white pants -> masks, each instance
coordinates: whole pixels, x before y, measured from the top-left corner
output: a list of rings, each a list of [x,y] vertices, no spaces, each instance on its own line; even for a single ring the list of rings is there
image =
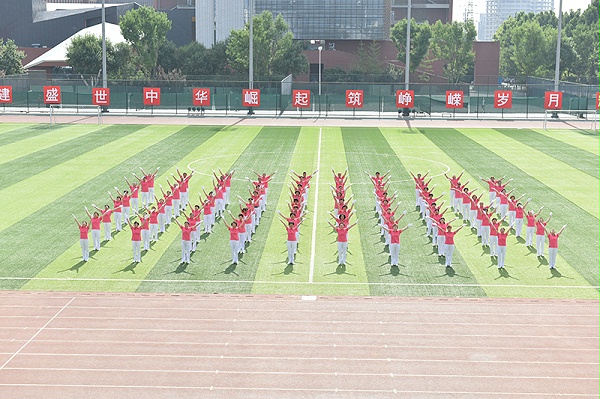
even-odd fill
[[[150,226],[150,238],[152,241],[156,241],[158,240],[158,236],[159,226],[160,225],[152,223],[148,226]]]
[[[130,207],[124,207],[122,208],[123,214],[123,216],[125,223],[129,220],[130,214]]]
[[[150,250],[150,230],[142,230],[141,234],[143,245],[143,250],[147,250],[146,251]]]
[[[148,202],[149,204],[153,203],[154,199],[154,187],[149,187],[148,190]]]
[[[454,208],[455,196],[455,191],[452,189],[450,189],[450,203]]]
[[[468,203],[464,203],[463,201],[462,208],[462,212],[463,220],[467,220],[469,218],[470,210],[470,204]]]
[[[393,243],[389,245],[390,256],[391,258],[391,265],[394,266],[398,266],[398,261],[400,249],[400,244],[398,243]]]
[[[523,218],[516,218],[515,221],[515,233],[517,237],[520,237],[522,232],[523,224]]]
[[[509,221],[509,225],[513,225],[515,223],[516,211],[508,211]]]
[[[347,242],[338,242],[338,263],[342,265],[346,263],[348,244]]]
[[[533,244],[533,238],[535,231],[535,227],[526,227],[526,246],[532,246]]]
[[[225,196],[226,205],[227,204],[231,203],[230,202],[230,187],[226,187]]]
[[[489,247],[490,243],[490,226],[482,226],[481,228],[482,246],[488,245]]]
[[[438,230],[438,228],[436,227],[432,227],[432,244],[434,247],[437,246]]]
[[[433,228],[432,224],[432,220],[429,218],[426,219],[427,232],[427,236],[431,236],[432,234]]]
[[[112,237],[111,236],[111,223],[109,222],[103,222],[103,226],[104,232],[105,241],[110,241]]]
[[[196,229],[196,241],[197,243],[200,242],[201,234],[201,227],[200,223],[198,223]]]
[[[179,217],[181,208],[180,207],[181,205],[180,200],[173,199],[173,206],[172,204],[173,209],[173,213],[175,217]]]
[[[477,218],[475,224],[477,232],[477,237],[481,237],[482,235],[482,220]]]
[[[92,230],[91,232],[94,250],[99,250],[100,248],[100,230]]]
[[[469,214],[469,220],[471,227],[476,226],[476,224],[477,218],[476,220],[477,214],[477,210],[475,209],[470,209]]]
[[[419,189],[415,188],[416,205],[414,206],[420,207],[421,205],[421,191]]]
[[[150,204],[149,197],[149,193],[147,192],[142,192],[142,202],[143,206],[146,206]]]
[[[297,241],[287,241],[288,259],[288,264],[294,264],[295,262],[295,255],[297,248]]]
[[[493,205],[496,199],[496,192],[492,191],[490,191],[489,194],[489,199],[490,205]]]
[[[82,251],[82,257],[83,261],[88,261],[89,259],[89,240],[87,239],[80,239],[80,244]]]
[[[238,251],[241,253],[245,253],[246,252],[245,250],[246,234],[245,232],[241,232],[237,235],[239,235],[239,238],[238,243],[239,243],[238,247]]]
[[[437,241],[437,246],[438,256],[443,256],[445,253],[445,236],[443,235],[438,234]]]
[[[137,212],[139,208],[139,203],[138,198],[131,198],[130,203],[132,209]]]
[[[122,229],[123,222],[122,217],[122,212],[115,212],[113,213],[116,227],[116,231],[121,231]]]
[[[500,217],[503,218],[505,217],[508,211],[508,204],[500,204],[499,207]]]
[[[196,239],[197,234],[196,230],[192,230],[190,238],[192,239],[190,240],[191,246],[191,251],[194,252],[196,251],[197,245],[197,237]]]
[[[246,237],[246,242],[250,242],[252,241],[251,237],[252,233],[252,226],[251,224],[247,224],[245,225]]]
[[[182,263],[190,263],[190,254],[191,244],[189,240],[182,240]]]
[[[489,239],[490,245],[490,256],[497,256],[498,237],[496,236],[490,236],[490,241]]]
[[[204,219],[204,228],[205,234],[208,234],[212,232],[211,230],[212,224],[212,214],[204,214],[203,221]]]
[[[452,264],[452,257],[454,249],[454,244],[446,244],[444,245],[445,257],[445,265],[447,266],[451,266]]]
[[[189,195],[187,191],[186,192],[180,191],[180,205],[182,210],[186,208],[189,200]]]
[[[498,263],[498,268],[504,268],[506,255],[506,251],[507,247],[505,246],[499,246],[497,247]]]
[[[171,223],[172,219],[173,212],[173,208],[174,207],[166,205],[168,206],[165,206],[165,215],[166,221],[164,222],[168,225]]]
[[[165,231],[166,218],[166,214],[162,213],[159,213],[158,217],[159,227],[159,232],[164,233]]]
[[[238,251],[239,241],[237,240],[230,240],[230,244],[232,255],[232,263],[234,264],[238,264]]]
[[[537,256],[543,256],[544,254],[545,239],[545,235],[537,235],[536,233],[536,244]]]
[[[217,212],[217,216],[220,216],[223,212],[225,209],[225,201],[222,199],[216,199],[215,203],[215,207]]]
[[[549,248],[548,252],[549,256],[549,267],[551,268],[555,268],[556,266],[556,261],[558,250],[558,248]]]
[[[132,241],[133,253],[133,261],[136,262],[141,262],[141,241]]]

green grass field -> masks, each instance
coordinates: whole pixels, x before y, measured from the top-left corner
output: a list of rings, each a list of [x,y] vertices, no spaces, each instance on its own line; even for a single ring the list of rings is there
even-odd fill
[[[181,292],[283,294],[575,298],[598,299],[599,232],[599,144],[597,132],[572,130],[438,129],[279,127],[234,127],[155,125],[32,125],[0,124],[0,201],[5,205],[0,215],[0,289],[27,290]],[[176,167],[198,171],[191,182],[191,194],[211,185],[211,169],[237,170],[231,191],[233,196],[247,194],[245,176],[251,176],[251,169],[267,172],[278,171],[269,191],[269,204],[248,252],[237,267],[230,265],[229,235],[222,223],[218,223],[212,235],[201,242],[189,266],[180,265],[180,231],[174,224],[144,256],[140,265],[133,264],[129,230],[119,233],[86,263],[82,263],[77,228],[70,214],[85,218],[84,205],[108,203],[107,191],[125,187],[124,178],[141,167],[148,170],[161,167],[157,182],[162,184]],[[457,235],[453,269],[446,269],[433,252],[414,206],[414,187],[408,171],[423,172],[431,169],[437,193],[449,190],[443,172],[458,173],[463,169],[471,187],[484,187],[478,176],[506,176],[514,179],[510,187],[532,199],[532,209],[545,205],[544,217],[553,210],[552,228],[569,224],[561,240],[556,272],[552,271],[513,236],[509,238],[506,271],[500,273],[473,233],[466,228]],[[391,190],[398,190],[400,209],[409,211],[404,220],[416,224],[403,235],[399,268],[392,269],[376,226],[372,186],[364,171],[374,172],[392,170]],[[313,179],[309,200],[310,215],[302,227],[299,251],[295,267],[286,265],[285,229],[274,217],[276,208],[285,211],[288,194],[289,170],[311,172],[319,167],[321,174]],[[335,236],[327,225],[327,212],[334,206],[328,185],[333,182],[331,168],[341,171],[348,168],[360,224],[349,235],[349,254],[346,269],[337,265]]]

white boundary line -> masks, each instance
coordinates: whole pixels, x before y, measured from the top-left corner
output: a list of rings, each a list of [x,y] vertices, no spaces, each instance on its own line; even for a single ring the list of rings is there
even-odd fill
[[[322,126],[319,131],[319,136],[317,156],[317,173],[315,185],[315,198],[313,214],[313,218],[312,235],[310,263],[309,273],[309,277],[308,282],[312,284],[314,279],[314,273],[316,250],[315,252],[316,244],[317,216],[318,208],[319,183],[320,177],[320,171],[319,173],[320,166],[321,154],[322,132]]]
[[[308,282],[296,281],[267,281],[245,280],[202,280],[188,279],[184,280],[162,279],[142,279],[142,280],[110,278],[47,278],[25,277],[0,277],[0,281],[5,280],[61,281],[65,282],[88,281],[114,282],[125,283],[178,283],[227,284],[236,283],[241,284],[300,285],[309,284]],[[406,283],[384,282],[313,282],[314,284],[327,285],[363,285],[386,286],[404,286],[411,287],[415,286],[432,287],[480,287],[503,288],[530,288],[553,289],[590,289],[599,290],[600,286],[568,286],[548,285],[506,284],[455,284],[433,283]],[[558,300],[566,298],[554,298]]]
[[[74,297],[73,297],[50,319],[24,344],[3,364],[0,366],[0,370],[4,369],[6,365],[24,349],[30,342],[34,340],[36,336],[40,334],[62,311],[67,308],[67,306],[76,298]]]

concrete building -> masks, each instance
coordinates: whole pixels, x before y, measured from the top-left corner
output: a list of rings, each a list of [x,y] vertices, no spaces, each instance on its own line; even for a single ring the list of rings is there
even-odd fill
[[[426,21],[432,24],[439,20],[443,23],[450,22],[452,21],[452,14],[453,0],[412,0],[411,18],[415,19],[418,24]],[[401,20],[406,19],[408,7],[408,0],[392,0],[391,7],[391,16],[390,20],[392,26]]]
[[[244,17],[247,12],[247,0],[196,0],[195,17],[196,41],[204,45],[205,47],[210,48],[216,43],[227,39],[231,30],[236,30],[244,27],[245,19]]]
[[[553,10],[554,4],[554,0],[486,0],[486,8],[485,12],[480,14],[480,20],[478,26],[478,41],[492,41],[495,33],[499,27],[509,16],[513,16],[522,11],[536,13]]]

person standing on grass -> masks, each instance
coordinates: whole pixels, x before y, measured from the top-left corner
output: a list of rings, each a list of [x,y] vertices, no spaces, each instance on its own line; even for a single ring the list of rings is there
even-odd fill
[[[139,182],[139,185],[142,196],[142,204],[144,207],[149,206],[152,201],[150,200],[149,196],[149,192],[148,181],[145,175],[141,178],[139,178],[134,172],[133,175]]]
[[[413,225],[410,222],[405,228],[399,229],[397,223],[393,225],[391,230],[386,226],[382,226],[388,233],[390,237],[389,252],[390,252],[391,266],[398,266],[400,247],[400,235],[407,229]]]
[[[172,210],[174,218],[176,218],[180,216],[181,206],[181,201],[180,188],[178,184],[177,183],[171,184],[169,180],[167,179],[166,181],[170,188],[170,190],[172,194]]]
[[[509,196],[508,203],[508,207],[509,225],[515,225],[516,223],[516,217],[517,205],[521,199],[526,195],[524,194],[517,198],[513,195]],[[521,215],[522,219],[523,215]]]
[[[180,192],[181,208],[182,210],[186,208],[189,202],[189,182],[194,172],[193,169],[189,176],[186,172],[182,174],[177,167],[176,171],[179,177],[179,178],[173,176],[175,180],[179,186]]]
[[[166,217],[165,215],[166,220],[165,221],[166,225],[170,225],[171,222],[173,217],[173,196],[171,190],[167,190],[166,194],[163,189],[162,185],[160,185],[160,189],[163,195],[165,212]]]
[[[132,236],[131,241],[132,239],[133,255],[133,262],[137,263],[141,262],[141,248],[142,236],[141,238],[143,228],[137,220],[132,224],[130,220],[126,220],[130,227]]]
[[[454,241],[454,236],[466,225],[462,225],[457,229],[452,232],[452,226],[448,225],[444,234],[445,238],[444,246],[445,258],[445,265],[448,269],[452,267],[452,258],[455,246]]]
[[[515,210],[514,222],[515,228],[515,236],[517,237],[521,237],[522,230],[523,226],[523,222],[525,215],[525,209],[531,200],[531,198],[529,198],[524,204],[517,202]]]
[[[490,221],[490,257],[498,257],[498,235],[500,226],[504,220],[504,218],[499,220],[495,217],[490,219],[490,216],[487,216]]]
[[[131,198],[130,202],[131,206],[131,209],[136,212],[138,212],[139,208],[139,197],[140,183],[134,184],[130,183],[126,176],[125,175],[125,180],[128,186],[129,186],[129,190]]]
[[[152,206],[152,208],[151,209],[145,208],[149,215],[150,236],[150,240],[154,242],[158,241],[159,221],[159,216],[160,216],[159,212],[156,207],[157,206]]]
[[[95,211],[93,215],[89,212],[88,207],[85,207],[85,210],[90,219],[92,237],[93,249],[96,250],[100,250],[100,227],[102,220],[99,213]]]
[[[138,217],[139,217],[142,230],[141,233],[142,242],[143,246],[143,250],[146,251],[150,250],[150,216],[146,213],[145,212],[142,216],[136,212],[135,212]]]
[[[536,251],[538,257],[543,257],[544,255],[545,238],[546,232],[546,227],[547,223],[551,220],[552,216],[552,212],[550,212],[548,219],[544,220],[542,217],[538,218],[535,225],[536,231]]]
[[[110,205],[105,205],[105,209],[101,209],[93,204],[92,206],[100,212],[102,219],[103,224],[105,241],[110,241],[112,238],[111,234],[112,216],[114,210],[110,209]]]
[[[181,228],[182,234],[182,259],[181,264],[190,264],[191,242],[191,235],[195,230],[196,226],[191,224],[187,220],[183,225],[175,218],[175,223]]]
[[[124,190],[122,194],[116,186],[114,187],[117,193],[122,199],[122,212],[123,218],[125,223],[129,220],[131,207],[131,197],[129,194],[128,190]]]
[[[280,219],[279,219],[286,229],[287,237],[287,245],[288,259],[287,264],[295,265],[295,256],[297,249],[297,244],[298,232],[299,226],[292,221],[290,221],[287,225]]]
[[[536,214],[531,210],[527,213],[526,217],[527,221],[526,234],[526,246],[530,248],[533,244],[533,239],[536,229],[536,221],[544,206],[542,206]]]
[[[90,227],[88,223],[84,221],[80,223],[74,214],[72,215],[76,222],[79,229],[80,237],[80,244],[82,251],[82,260],[86,263],[89,259],[89,245],[88,234]]]
[[[337,232],[338,254],[338,263],[341,265],[345,265],[347,256],[348,245],[348,241],[347,236],[349,230],[356,225],[358,221],[348,226],[344,223],[340,223],[336,228],[328,219],[328,224]]]
[[[498,269],[504,268],[505,264],[507,245],[507,238],[513,225],[508,225],[510,226],[506,229],[503,227],[498,231],[497,236],[498,243],[497,248],[497,265]]]
[[[195,251],[198,243],[200,242],[201,232],[201,219],[202,211],[201,206],[197,204],[192,208],[188,201],[188,206],[189,206],[191,210],[190,212],[194,219],[194,223],[192,223],[196,225],[196,230],[194,236],[195,240],[192,244],[192,251]]]
[[[119,194],[115,199],[109,191],[108,193],[110,198],[113,202],[114,205],[113,210],[115,220],[116,230],[118,232],[122,230],[123,224],[122,212],[123,204],[122,198]]]
[[[239,260],[238,258],[239,254],[239,228],[236,222],[234,221],[229,225],[224,217],[223,221],[230,233],[230,245],[232,256],[232,264],[238,265]]]
[[[151,203],[155,197],[154,193],[155,181],[155,177],[156,177],[159,170],[159,167],[156,168],[155,172],[150,174],[145,172],[140,166],[140,169],[146,178],[148,185],[148,199]]]
[[[545,230],[548,236],[549,246],[549,269],[556,269],[556,260],[558,252],[558,241],[559,237],[565,229],[567,225],[564,225],[557,233],[554,228],[549,231],[545,228]]]
[[[165,200],[161,198],[160,200],[155,197],[156,205],[157,209],[159,213],[158,217],[159,231],[160,233],[164,233],[166,230],[166,224],[167,220],[166,215],[166,205]]]
[[[445,172],[444,175],[448,180],[450,184],[450,205],[454,210],[455,198],[455,194],[457,189],[457,185],[459,184],[461,178],[464,173],[463,169],[459,175],[459,176],[454,175],[450,178]]]
[[[215,199],[211,191],[209,194],[205,194],[207,198],[203,201],[201,195],[199,195],[199,200],[200,200],[203,213],[204,231],[205,234],[209,234],[212,233],[212,227],[214,223],[214,213],[213,213],[215,202],[214,204]]]

